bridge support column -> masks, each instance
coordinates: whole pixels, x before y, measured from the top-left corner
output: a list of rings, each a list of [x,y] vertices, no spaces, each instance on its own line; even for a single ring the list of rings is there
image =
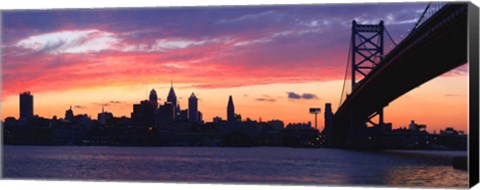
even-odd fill
[[[383,126],[384,122],[383,109],[384,108],[381,108],[378,113],[380,114],[378,114],[379,116],[379,122],[380,126],[384,127]]]
[[[380,62],[383,58],[384,48],[384,24],[382,20],[378,25],[372,24],[365,25],[361,24],[357,24],[355,20],[352,23],[351,47],[352,51],[351,58],[352,68],[352,93],[362,83],[365,78]],[[378,128],[383,131],[384,122],[383,107],[381,107],[378,111],[366,118],[359,118],[360,116],[356,115],[354,110],[351,110],[350,134],[346,136],[350,142],[348,146],[368,146],[379,136],[382,132],[377,132]],[[373,122],[372,119],[378,116],[378,122]],[[373,125],[374,128],[370,128],[369,124]]]
[[[370,116],[368,118],[366,122],[370,123],[371,124],[374,126],[383,126],[384,124],[384,120],[383,107],[381,108],[376,112]],[[377,123],[371,120],[376,117],[377,115],[378,117],[378,123]]]

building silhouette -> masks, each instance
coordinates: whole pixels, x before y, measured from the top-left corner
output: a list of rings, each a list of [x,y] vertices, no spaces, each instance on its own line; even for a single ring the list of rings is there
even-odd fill
[[[217,116],[215,116],[212,120],[213,123],[218,123],[223,121],[223,119],[221,117]]]
[[[104,125],[108,122],[107,121],[113,118],[113,114],[109,112],[105,112],[104,109],[103,105],[102,107],[102,112],[97,115],[97,119],[100,124]]]
[[[74,121],[74,116],[72,108],[72,106],[70,106],[69,110],[66,110],[65,115],[65,120],[72,122]]]
[[[416,121],[412,120],[411,119],[411,123],[409,125],[408,129],[411,131],[421,132],[426,131],[427,126],[424,124],[418,124],[414,122]]]
[[[27,92],[21,93],[20,96],[20,119],[25,119],[32,118],[33,116],[33,96],[28,90]]]
[[[236,121],[235,114],[235,110],[233,100],[231,94],[229,97],[227,108],[227,120],[228,122],[232,122]]]
[[[145,100],[140,102],[140,104],[134,104],[133,107],[133,112],[131,115],[132,121],[134,125],[141,127],[153,127],[155,124],[155,110],[154,105],[151,104],[149,100]]]
[[[328,146],[331,142],[331,132],[333,125],[333,114],[331,106],[331,103],[326,103],[325,105],[324,120],[325,124],[324,125],[323,134],[326,139],[326,142]]]
[[[197,114],[197,121],[203,124],[204,123],[203,119],[203,115],[202,112],[198,111]]]
[[[188,103],[188,118],[190,121],[197,122],[199,121],[198,114],[198,99],[193,92],[189,98]]]
[[[154,104],[155,110],[158,109],[158,99],[156,91],[153,88],[150,92],[149,99],[149,101],[153,106]]]
[[[180,108],[177,102],[177,97],[174,90],[173,85],[173,81],[171,84],[171,87],[168,94],[167,98],[167,102],[169,102],[174,106],[174,110],[175,116],[180,110]]]
[[[158,117],[160,121],[160,122],[165,123],[170,123],[174,121],[176,117],[175,108],[175,106],[170,102],[165,102],[164,105],[161,105],[158,110]]]
[[[269,124],[272,128],[277,129],[283,129],[284,127],[284,122],[280,120],[276,119],[278,120],[272,120],[267,122],[267,124]]]
[[[181,110],[177,113],[176,120],[179,121],[184,121],[188,120],[188,110],[184,109],[186,110]]]

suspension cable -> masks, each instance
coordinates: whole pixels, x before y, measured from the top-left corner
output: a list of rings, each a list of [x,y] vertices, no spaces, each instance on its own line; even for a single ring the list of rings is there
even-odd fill
[[[412,30],[409,32],[411,33],[417,28],[425,16],[431,4],[432,3],[428,3],[427,6],[417,22],[416,23]]]
[[[343,84],[340,100],[339,105],[338,103],[339,108],[343,100],[343,94],[345,90],[346,83],[346,79],[348,74],[348,69],[351,61],[352,45],[353,36],[350,41],[349,48],[348,56],[347,61],[345,72]]]
[[[389,38],[396,47],[397,45],[397,44],[393,39],[387,29],[386,27],[385,29],[386,33]]]
[[[383,57],[380,57],[384,55],[380,55],[376,56],[377,52],[379,53],[381,53],[377,51],[375,54],[375,58],[374,63],[375,61],[374,66],[376,67],[380,62],[382,58]],[[379,37],[377,39],[377,44],[380,44],[382,39]],[[384,47],[380,47],[382,48],[382,52],[383,52],[385,48]]]

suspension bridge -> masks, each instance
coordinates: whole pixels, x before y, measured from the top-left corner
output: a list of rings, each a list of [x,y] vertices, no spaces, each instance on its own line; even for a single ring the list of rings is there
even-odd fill
[[[468,3],[459,3],[439,4],[428,4],[428,5],[408,35],[398,44],[393,40],[382,21],[378,24],[359,24],[355,21],[352,22],[352,31],[346,71],[339,107],[333,115],[326,116],[326,125],[323,132],[327,144],[333,147],[354,148],[374,148],[379,146],[377,142],[381,139],[386,126],[383,115],[383,110],[388,104],[409,91],[430,80],[459,66],[467,63],[467,13]],[[384,34],[395,46],[388,54],[384,56]],[[351,90],[349,94],[346,89],[348,83]],[[350,80],[347,84],[347,75],[350,75]]]

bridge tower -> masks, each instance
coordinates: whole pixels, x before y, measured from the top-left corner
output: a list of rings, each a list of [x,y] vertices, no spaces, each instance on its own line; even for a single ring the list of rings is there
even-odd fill
[[[383,58],[384,54],[384,32],[385,28],[382,20],[379,24],[359,24],[354,20],[352,23],[351,50],[351,80],[352,92],[360,85],[368,74],[377,67],[377,66]],[[369,124],[383,128],[384,124],[383,117],[383,107],[379,107],[377,112],[368,117],[366,121],[362,118],[357,118],[356,122],[351,125],[365,124],[365,126]],[[378,123],[374,122],[371,120],[378,116]]]
[[[357,24],[355,20],[352,23],[352,31],[351,44],[352,52],[351,56],[352,68],[352,90],[354,90],[358,83],[361,83],[362,79],[368,75],[368,73],[376,67],[383,57],[384,49],[384,25],[382,20],[379,25],[363,25]],[[357,78],[356,74],[359,74],[361,78]]]

